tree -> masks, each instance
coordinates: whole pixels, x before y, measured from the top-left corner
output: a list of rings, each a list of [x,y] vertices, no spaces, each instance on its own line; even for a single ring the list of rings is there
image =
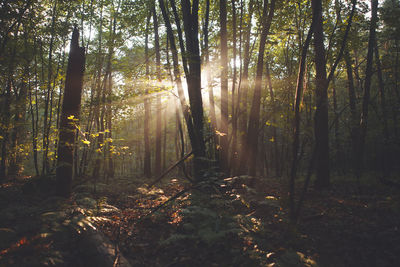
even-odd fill
[[[158,177],[161,173],[161,117],[161,95],[157,93],[156,108],[156,137],[155,144],[156,142],[155,164],[155,173]],[[158,28],[159,27],[158,22],[157,11],[156,13],[155,3],[152,3],[153,22],[154,30],[154,38],[155,44],[154,42],[156,61],[156,74],[158,83],[157,87],[161,89],[161,61],[159,37]]]
[[[145,96],[144,103],[144,113],[145,111],[144,120],[144,150],[145,148],[144,155],[144,175],[148,178],[152,177],[151,176],[151,163],[150,140],[150,134],[149,130],[150,116],[150,108],[149,97]],[[149,53],[148,43],[151,12],[149,12],[147,19],[146,26],[145,47],[145,51],[146,79],[150,78]],[[148,94],[148,88],[146,88],[146,95]]]
[[[238,174],[244,174],[246,171],[246,167],[247,147],[246,142],[247,134],[246,136],[247,128],[247,99],[248,91],[250,86],[249,82],[249,67],[251,58],[250,55],[250,47],[252,23],[252,17],[254,9],[254,1],[250,0],[248,6],[248,15],[247,26],[245,32],[245,38],[243,61],[243,71],[241,77],[241,85],[238,90],[238,102],[239,108],[238,121],[239,135],[242,143],[240,151],[240,161],[239,166],[236,170]]]
[[[264,66],[264,54],[266,41],[269,31],[271,24],[272,18],[274,14],[275,4],[275,0],[272,0],[268,9],[267,0],[264,0],[262,19],[262,29],[260,38],[260,42],[258,54],[257,67],[253,99],[249,119],[248,131],[246,143],[248,147],[248,150],[242,160],[241,165],[241,169],[245,168],[248,162],[249,164],[249,174],[254,176],[256,173],[257,156],[258,146],[258,137],[260,114],[261,95],[262,79],[263,72]]]
[[[377,15],[378,1],[376,0],[371,0],[371,19],[369,31],[368,48],[366,67],[365,74],[365,78],[363,94],[362,103],[361,115],[359,127],[359,135],[357,152],[356,157],[356,174],[358,178],[361,174],[361,172],[363,167],[365,143],[366,136],[367,132],[368,114],[370,98],[370,94],[371,84],[373,72],[372,68],[376,34]]]
[[[298,154],[300,139],[300,105],[303,92],[306,63],[307,54],[313,33],[314,27],[314,22],[312,22],[305,41],[302,48],[298,74],[296,90],[294,106],[293,132],[292,157],[292,163],[290,172],[289,191],[289,205],[290,219],[292,224],[295,224],[298,216],[298,211],[296,211],[295,200],[295,188],[296,174],[298,166]]]
[[[85,67],[85,50],[83,47],[79,47],[79,32],[77,28],[74,28],[71,41],[69,54],[64,96],[63,100],[61,117],[60,121],[59,138],[58,154],[56,174],[57,182],[57,192],[60,196],[69,197],[71,193],[72,186],[75,134],[76,128],[80,115],[80,106],[84,71]]]
[[[201,64],[198,34],[198,14],[199,4],[198,0],[194,0],[192,4],[189,0],[181,0],[181,4],[182,8],[184,29],[186,40],[186,45],[188,56],[187,55],[189,69],[186,77],[188,88],[190,106],[194,129],[194,137],[191,141],[194,157],[194,175],[197,180],[202,180],[206,166],[205,157],[205,144],[203,132],[203,105],[201,93]]]
[[[228,140],[228,90],[228,56],[227,33],[227,6],[226,0],[221,0],[219,5],[220,9],[220,41],[221,61],[220,65],[221,73],[221,110],[220,133],[220,152],[221,170],[227,174],[229,174],[228,163],[228,154],[229,150],[228,145],[229,145]]]
[[[314,120],[314,129],[316,145],[316,157],[317,161],[316,166],[316,179],[315,184],[318,188],[325,189],[330,186],[329,155],[329,140],[328,117],[328,98],[327,93],[328,85],[326,69],[326,56],[324,44],[322,11],[322,0],[312,0],[312,7],[314,26],[314,39],[315,59],[314,57],[316,72],[316,89],[315,93],[316,99],[316,110]]]

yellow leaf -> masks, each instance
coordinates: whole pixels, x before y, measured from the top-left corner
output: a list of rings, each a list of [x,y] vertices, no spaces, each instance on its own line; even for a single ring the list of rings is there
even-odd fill
[[[74,115],[71,115],[66,118],[69,120],[73,120],[74,119]]]
[[[82,140],[82,144],[83,143],[87,145],[90,145],[90,141],[86,140]]]
[[[216,135],[221,136],[225,136],[228,134],[220,132],[217,130],[215,131]]]

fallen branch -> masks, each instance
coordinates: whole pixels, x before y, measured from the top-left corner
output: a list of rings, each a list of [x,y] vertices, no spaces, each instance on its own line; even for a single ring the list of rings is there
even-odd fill
[[[171,171],[176,167],[179,165],[193,154],[193,150],[192,150],[184,156],[182,158],[172,165],[166,170],[154,181],[149,185],[148,184],[148,188],[150,188],[160,181]],[[211,135],[204,141],[207,142],[215,135]],[[186,177],[193,185],[194,181],[187,176]]]
[[[193,154],[193,151],[191,151],[188,153],[182,158],[174,164],[172,165],[165,171],[154,181],[149,185],[147,186],[150,188],[163,179],[167,174],[184,161],[188,158]],[[193,183],[193,180],[191,180],[189,181]],[[189,179],[188,177],[185,178]]]
[[[142,217],[139,218],[138,222],[139,222],[145,218],[151,215],[160,209],[164,207],[169,203],[178,198],[190,190],[194,188],[193,186],[186,189],[184,189],[179,192],[167,200],[151,210],[150,212]]]

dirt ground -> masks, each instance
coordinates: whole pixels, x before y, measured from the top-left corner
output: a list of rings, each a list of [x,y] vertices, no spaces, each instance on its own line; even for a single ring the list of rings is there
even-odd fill
[[[204,219],[197,213],[193,213],[197,222],[190,221],[189,207],[194,206],[189,195],[194,190],[188,190],[155,212],[154,209],[189,186],[177,179],[170,179],[158,188],[148,189],[139,186],[139,182],[124,186],[106,186],[107,190],[101,191],[99,185],[97,195],[79,192],[67,201],[48,194],[52,184],[28,177],[19,177],[2,184],[0,190],[0,266],[85,266],[81,251],[76,250],[79,241],[78,234],[86,228],[81,225],[88,224],[102,232],[128,260],[132,266],[366,266],[397,266],[400,261],[400,190],[372,182],[361,184],[341,178],[334,180],[331,191],[318,192],[310,188],[299,223],[296,228],[289,227],[287,221],[286,192],[281,180],[262,178],[235,178],[218,185],[225,188],[210,201],[215,207],[206,207]],[[193,225],[199,225],[203,221],[202,228],[189,228]],[[209,232],[203,230],[207,228],[210,220],[212,225]],[[214,215],[213,210],[223,210]]]

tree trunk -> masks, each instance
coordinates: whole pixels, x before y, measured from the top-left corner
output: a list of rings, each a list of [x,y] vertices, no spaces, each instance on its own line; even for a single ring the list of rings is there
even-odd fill
[[[170,21],[163,0],[159,0],[159,3],[167,31],[167,34],[170,44],[172,55],[174,75],[178,93],[180,103],[184,117],[187,127],[190,140],[194,140],[195,136],[193,122],[186,100],[183,89],[179,67],[178,53],[177,50],[173,33]],[[178,35],[183,35],[179,31],[180,27],[177,27],[178,31]],[[173,0],[170,2],[174,4]],[[185,60],[185,57],[182,58]],[[179,21],[176,22],[180,23]]]
[[[266,63],[266,78],[268,82],[269,93],[271,100],[271,112],[272,132],[273,148],[273,152],[271,153],[272,157],[271,162],[272,160],[274,164],[275,172],[276,176],[279,176],[280,170],[279,172],[280,167],[279,160],[279,154],[277,138],[277,131],[276,120],[275,116],[277,116],[276,106],[274,93],[272,85],[272,81],[271,79],[269,65],[267,61]]]
[[[59,142],[56,174],[57,182],[57,192],[60,196],[69,197],[71,193],[72,178],[73,172],[73,160],[74,162],[73,152],[75,137],[76,124],[78,123],[79,118],[83,79],[85,64],[85,52],[83,47],[79,47],[79,31],[75,28],[73,32],[70,47],[70,51],[67,70],[65,88],[59,132]]]
[[[244,174],[246,170],[246,166],[244,162],[246,155],[247,145],[246,147],[247,127],[247,98],[249,87],[249,81],[248,76],[249,76],[250,52],[250,40],[252,23],[253,7],[253,0],[250,0],[248,10],[248,18],[245,39],[243,70],[240,89],[238,93],[238,97],[239,109],[238,116],[239,124],[238,122],[239,134],[239,139],[241,140],[240,157],[240,163],[237,169],[237,174]]]
[[[216,114],[215,111],[214,95],[212,82],[211,75],[211,69],[209,57],[209,33],[208,29],[209,25],[210,1],[210,0],[206,0],[206,10],[204,26],[203,30],[204,38],[204,45],[205,63],[207,67],[206,71],[207,75],[207,83],[209,98],[210,117],[211,125],[213,128],[213,130],[217,128]]]
[[[158,177],[161,173],[161,165],[162,161],[161,156],[161,130],[162,126],[161,119],[161,96],[159,91],[156,97],[156,137],[155,144],[156,148],[155,155],[155,175]],[[158,83],[157,87],[161,89],[161,62],[159,38],[158,27],[158,20],[156,10],[154,3],[152,9],[153,17],[154,35],[155,41],[155,45],[156,67],[156,74]]]
[[[356,160],[357,146],[358,130],[357,119],[356,98],[354,82],[353,75],[353,71],[352,64],[349,51],[346,49],[344,57],[346,67],[348,86],[349,103],[351,119],[351,127],[350,131],[351,145],[351,152],[352,166],[356,166],[355,158]]]
[[[145,177],[150,178],[151,176],[151,169],[150,134],[149,130],[150,116],[150,106],[148,92],[148,88],[146,88],[145,96],[144,101],[144,153],[144,173]],[[149,67],[149,50],[148,45],[149,29],[150,25],[151,11],[148,15],[146,25],[145,47],[146,73],[146,78],[149,79],[150,72]],[[147,84],[146,87],[148,86]]]
[[[289,212],[290,222],[295,225],[297,218],[295,203],[295,184],[297,172],[298,164],[298,154],[300,139],[300,105],[303,93],[304,81],[305,74],[306,68],[306,59],[308,50],[311,40],[314,28],[314,24],[313,21],[309,30],[301,51],[301,55],[298,74],[294,108],[293,132],[292,157],[292,162],[290,174],[289,188],[288,192],[289,196]]]
[[[228,56],[227,33],[227,13],[226,0],[219,0],[220,14],[220,44],[221,58],[220,62],[221,76],[221,107],[220,134],[219,138],[220,148],[220,159],[221,171],[228,175],[229,175],[228,162],[228,154],[229,150],[228,145],[228,87]]]
[[[330,184],[329,157],[329,140],[328,117],[327,78],[324,41],[323,30],[322,7],[322,0],[312,0],[312,9],[314,25],[314,41],[315,57],[316,79],[316,89],[315,93],[316,97],[316,110],[314,120],[314,129],[316,145],[316,179],[315,184],[317,188],[324,189],[329,188]]]
[[[181,0],[185,35],[189,67],[189,72],[186,78],[188,86],[189,99],[191,114],[193,119],[194,133],[194,139],[191,139],[191,143],[194,154],[194,176],[197,181],[203,179],[203,175],[206,168],[205,155],[205,144],[203,136],[203,108],[201,90],[201,65],[198,35],[198,12],[199,4],[198,0],[193,0],[192,4],[190,0]]]
[[[338,105],[336,87],[335,83],[335,79],[333,77],[332,84],[332,90],[333,104],[334,122],[334,156],[335,166],[337,170],[341,170],[343,166],[342,165],[342,156],[340,143],[339,136],[339,116]]]
[[[260,39],[260,43],[258,55],[257,66],[255,81],[255,85],[253,99],[250,113],[248,129],[248,133],[246,143],[249,150],[244,154],[247,154],[243,159],[241,163],[242,164],[241,169],[246,167],[248,162],[249,170],[249,174],[255,177],[256,172],[258,149],[258,136],[260,116],[261,96],[262,78],[264,66],[263,60],[264,60],[265,43],[268,35],[273,15],[274,15],[275,1],[276,0],[272,0],[268,11],[267,0],[264,0],[263,12],[262,19],[262,30]]]
[[[388,121],[388,117],[386,103],[385,91],[382,70],[381,63],[379,55],[379,51],[376,39],[375,41],[374,48],[375,52],[375,56],[377,71],[380,100],[380,103],[382,115],[384,143],[383,144],[383,150],[381,156],[381,167],[385,177],[387,177],[390,171],[388,164],[389,144],[390,141],[389,136]]]
[[[23,169],[22,162],[22,157],[19,151],[19,147],[21,142],[25,139],[25,120],[26,104],[28,88],[28,85],[26,81],[22,81],[19,92],[16,98],[16,102],[14,122],[14,126],[13,131],[11,135],[11,147],[10,149],[12,153],[12,157],[10,157],[9,175],[20,175]],[[29,67],[27,66],[25,70],[24,76],[29,75]]]
[[[5,126],[1,126],[4,127],[1,132],[2,140],[1,138],[2,144],[1,149],[0,172],[0,181],[6,177],[7,173],[7,164],[8,150],[9,144],[8,146],[9,138],[9,133],[8,129],[10,121],[10,108],[11,102],[10,104],[11,98],[11,74],[9,74],[9,75],[5,91],[3,98],[2,105],[3,109],[1,113],[3,118],[2,117],[1,123]]]
[[[187,123],[188,131],[190,138],[194,138],[193,122],[191,117],[184,93],[181,79],[181,75],[179,67],[178,52],[176,46],[174,37],[171,24],[163,1],[159,0],[160,9],[161,9],[167,31],[167,36],[170,42],[171,52],[172,52],[173,68],[174,76],[177,87],[178,95],[186,123]],[[178,35],[182,36],[182,33],[179,33],[180,26],[176,28],[178,28]],[[186,62],[185,58],[183,57],[184,62]],[[179,19],[177,22],[179,23]]]
[[[106,110],[106,127],[107,131],[105,133],[105,137],[107,141],[106,146],[105,154],[106,152],[107,165],[106,182],[108,183],[109,179],[114,177],[115,173],[112,147],[112,95],[113,84],[112,79],[112,61],[114,54],[115,39],[116,29],[116,13],[114,5],[112,7],[112,15],[113,17],[110,21],[110,32],[108,52],[108,56],[107,69],[106,74],[108,78],[108,85],[106,85],[107,90],[106,91],[106,103],[104,103]]]
[[[367,61],[366,64],[365,79],[363,97],[362,103],[361,118],[359,128],[359,138],[358,147],[356,157],[356,174],[359,178],[363,169],[364,157],[365,145],[365,141],[367,132],[368,114],[369,103],[370,99],[370,95],[371,81],[373,72],[372,68],[373,60],[374,47],[376,35],[377,14],[378,0],[371,0],[371,14],[370,31],[368,43]]]
[[[101,2],[100,13],[100,23],[98,31],[99,32],[98,45],[98,57],[96,58],[96,62],[97,68],[95,82],[95,92],[93,92],[95,95],[94,99],[95,103],[94,112],[93,110],[94,124],[95,124],[98,136],[97,135],[96,141],[95,162],[92,174],[92,178],[94,179],[94,188],[96,188],[96,184],[100,173],[102,163],[101,156],[102,147],[104,139],[104,134],[102,129],[101,131],[100,113],[100,109],[102,105],[102,99],[101,101],[102,91],[103,88],[101,78],[103,66],[102,46],[103,24],[103,2]]]
[[[233,48],[232,46],[233,52],[233,66],[232,89],[232,100],[231,104],[232,124],[232,140],[231,153],[229,169],[230,171],[233,166],[237,160],[237,124],[238,122],[237,117],[238,113],[236,110],[235,98],[235,94],[237,78],[237,67],[236,63],[237,51],[237,35],[236,31],[237,31],[236,7],[235,0],[232,0],[231,5],[232,3],[232,42]]]
[[[48,157],[49,145],[49,139],[51,123],[51,117],[52,109],[51,111],[52,101],[52,93],[54,89],[52,85],[53,73],[52,60],[54,44],[55,32],[55,22],[57,18],[57,1],[55,1],[52,12],[51,33],[49,48],[48,59],[48,71],[47,90],[45,98],[45,104],[43,120],[44,124],[43,125],[43,135],[42,139],[43,151],[42,172],[45,176],[49,171],[49,161]]]

